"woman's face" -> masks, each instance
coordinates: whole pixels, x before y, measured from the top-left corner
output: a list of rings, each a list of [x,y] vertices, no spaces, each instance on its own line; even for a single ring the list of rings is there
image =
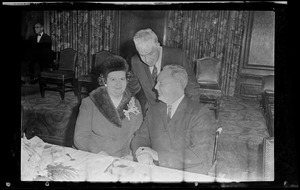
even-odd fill
[[[127,83],[126,76],[126,72],[124,71],[112,71],[114,72],[110,72],[107,77],[107,83],[106,81],[107,86],[107,90],[109,94],[115,97],[121,97],[126,88]]]

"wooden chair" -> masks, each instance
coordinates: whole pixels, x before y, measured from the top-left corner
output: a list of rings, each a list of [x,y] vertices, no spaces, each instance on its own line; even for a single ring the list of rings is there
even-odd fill
[[[81,102],[81,96],[82,94],[89,95],[89,92],[94,89],[99,85],[97,82],[97,78],[98,78],[100,73],[100,69],[99,66],[104,62],[107,57],[112,55],[114,54],[108,51],[104,50],[94,54],[92,69],[91,73],[84,75],[79,76],[77,80],[78,90],[77,88],[78,95],[77,93],[78,102]]]
[[[75,91],[74,92],[76,96],[77,94],[75,86],[76,84],[75,77],[75,73],[77,57],[77,51],[76,51],[71,48],[63,49],[60,53],[58,65],[58,70],[49,71],[41,72],[39,84],[41,95],[44,99],[45,92],[46,90],[51,91],[56,91],[60,92],[61,99],[64,100],[65,92],[71,91]],[[57,85],[55,86],[48,86],[48,84]],[[71,83],[71,85],[69,86],[65,84]]]
[[[208,103],[213,104],[213,107],[210,108],[215,111],[215,118],[218,119],[218,115],[220,106],[220,100],[222,96],[221,85],[221,61],[214,58],[209,57],[205,57],[205,58],[198,59],[196,63],[196,74],[197,82],[199,83],[200,87],[200,102],[203,103]]]
[[[263,176],[263,180],[266,181],[273,181],[275,176],[274,175],[274,136],[270,136],[272,137],[264,137],[263,140]]]
[[[270,104],[274,104],[274,75],[267,75],[262,77],[262,92],[261,96],[262,96],[260,103],[260,104],[266,112],[267,108],[267,105]]]
[[[260,105],[263,109],[263,111],[265,115],[267,125],[269,133],[272,136],[274,133],[274,92],[274,75],[268,75],[262,77],[262,89]]]

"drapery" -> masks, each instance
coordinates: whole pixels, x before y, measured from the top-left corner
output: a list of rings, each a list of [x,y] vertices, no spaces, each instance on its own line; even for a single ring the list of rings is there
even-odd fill
[[[209,56],[221,60],[222,64],[222,93],[226,95],[233,96],[235,91],[235,85],[238,74],[239,58],[240,56],[243,38],[243,33],[245,29],[248,18],[247,11],[227,11],[223,10],[211,11],[188,11],[176,10],[172,11],[168,11],[167,18],[166,46],[177,47],[185,50],[189,58],[193,68],[196,60],[200,58]]]
[[[92,63],[92,55],[102,50],[107,50],[117,54],[117,42],[119,26],[118,24],[119,22],[118,12],[113,10],[95,10],[91,11],[83,10],[66,10],[64,11],[49,11],[50,19],[50,34],[53,41],[53,50],[58,52],[66,48],[72,48],[76,50],[78,54],[77,63],[77,69],[76,78],[81,75],[87,74],[91,71]]]
[[[247,11],[226,11],[224,10],[204,11],[197,10],[193,11],[171,10],[167,11],[166,42],[165,46],[176,47],[184,49],[189,57],[190,64],[194,64],[197,59],[208,56],[221,60],[222,64],[222,82],[221,86],[223,94],[233,96],[235,93],[236,80],[238,76],[239,59],[241,51],[243,35],[248,19]],[[92,66],[92,55],[97,52],[103,50],[108,50],[117,53],[118,51],[119,12],[115,10],[95,10],[91,11],[79,10],[67,10],[65,11],[50,11],[50,32],[53,42],[53,50],[58,51],[70,47],[78,51],[78,64],[76,76],[89,73]]]

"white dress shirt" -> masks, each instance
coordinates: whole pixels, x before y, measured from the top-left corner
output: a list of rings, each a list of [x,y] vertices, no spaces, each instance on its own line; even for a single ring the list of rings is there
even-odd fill
[[[37,42],[38,44],[43,34],[43,31],[41,34],[37,36]]]
[[[181,96],[181,97],[171,104],[172,107],[171,112],[171,116],[170,114],[171,118],[172,118],[180,103],[184,97],[184,95]]]
[[[162,54],[162,47],[159,47],[160,55],[155,65],[157,69],[157,76],[159,74],[161,70],[161,66]],[[148,67],[150,68],[150,73],[152,74],[154,67],[155,66]]]

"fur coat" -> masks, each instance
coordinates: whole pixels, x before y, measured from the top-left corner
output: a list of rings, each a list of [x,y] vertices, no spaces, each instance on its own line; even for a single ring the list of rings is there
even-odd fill
[[[112,156],[121,157],[130,154],[130,143],[136,130],[140,127],[143,119],[139,101],[130,95],[129,91],[125,91],[122,99],[118,107],[115,108],[105,87],[99,87],[90,93],[90,96],[83,99],[80,108],[75,127],[74,138],[74,145],[79,149],[85,151],[96,153],[103,151]],[[131,99],[134,104],[140,113],[131,113],[127,116],[125,115],[123,110],[128,110],[128,104]]]

